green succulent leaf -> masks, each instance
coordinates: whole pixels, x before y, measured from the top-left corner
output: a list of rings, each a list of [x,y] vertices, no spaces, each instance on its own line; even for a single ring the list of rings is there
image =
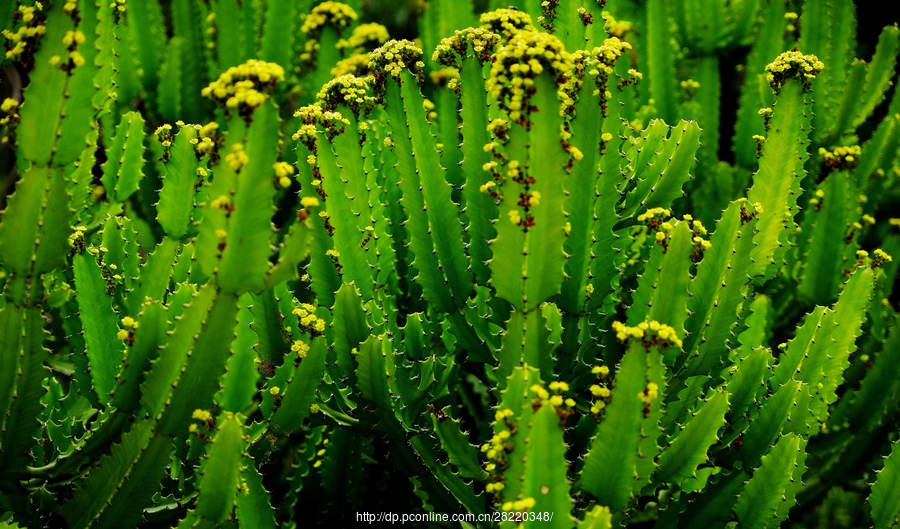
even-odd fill
[[[734,504],[734,510],[742,527],[753,528],[778,527],[787,515],[786,510],[780,508],[785,494],[794,478],[795,468],[803,465],[799,463],[805,456],[806,440],[793,434],[787,434],[778,440],[767,455],[763,456],[761,465],[757,468]]]
[[[871,487],[871,493],[868,498],[875,529],[888,529],[896,526],[900,515],[900,477],[898,473],[900,469],[900,452],[894,443],[889,454],[884,460],[884,464]]]
[[[657,477],[663,481],[678,482],[687,478],[695,473],[699,465],[707,461],[707,450],[716,442],[719,429],[725,424],[725,416],[729,408],[729,393],[723,390],[713,393],[696,411],[684,427],[658,457],[658,464]]]

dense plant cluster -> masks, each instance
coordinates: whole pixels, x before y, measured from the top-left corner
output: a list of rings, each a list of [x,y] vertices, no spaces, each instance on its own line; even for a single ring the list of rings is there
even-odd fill
[[[0,525],[14,527],[350,527],[365,513],[472,514],[469,522],[428,522],[440,527],[657,528],[894,527],[900,522],[900,380],[896,293],[900,159],[900,90],[893,89],[900,36],[897,25],[884,26],[869,60],[857,59],[856,7],[851,0],[560,0],[491,0],[480,15],[471,0],[431,0],[419,9],[417,39],[392,39],[387,28],[364,17],[360,2],[297,0],[0,0],[4,76],[0,89],[0,165],[4,171],[0,244]]]

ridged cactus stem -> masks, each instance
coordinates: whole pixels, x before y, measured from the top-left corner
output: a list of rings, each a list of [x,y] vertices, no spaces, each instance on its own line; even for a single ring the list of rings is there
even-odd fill
[[[796,212],[796,200],[805,171],[803,164],[808,156],[807,148],[810,131],[810,96],[808,92],[810,81],[822,67],[816,56],[805,56],[797,52],[785,52],[768,66],[770,82],[777,93],[768,134],[763,145],[758,169],[753,178],[753,184],[748,193],[748,201],[760,204],[762,209],[758,224],[759,231],[755,238],[758,245],[752,255],[755,264],[752,268],[752,274],[770,277],[778,265],[783,262],[785,252],[789,246]]]

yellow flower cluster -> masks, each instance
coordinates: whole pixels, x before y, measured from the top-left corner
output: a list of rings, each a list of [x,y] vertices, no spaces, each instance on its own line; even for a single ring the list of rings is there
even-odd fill
[[[569,384],[565,382],[555,381],[548,384],[549,391],[539,384],[533,384],[529,389],[541,402],[541,404],[549,404],[558,409],[565,407],[571,408],[575,406],[576,402],[571,398],[565,398],[559,393],[569,391]],[[553,393],[551,396],[551,390]]]
[[[536,503],[535,499],[532,497],[527,497],[522,499],[513,501],[508,501],[503,503],[501,507],[503,511],[527,511],[534,507]]]
[[[510,439],[512,433],[509,429],[513,427],[511,420],[514,412],[510,409],[501,409],[496,411],[494,417],[496,423],[497,431],[488,442],[481,445],[481,452],[484,453],[488,461],[484,469],[499,480],[493,483],[489,483],[486,488],[488,492],[500,492],[503,488],[502,478],[496,471],[499,464],[502,468],[506,463],[505,456],[508,451],[512,449],[513,445]]]
[[[195,130],[197,130],[197,136],[191,142],[194,146],[195,152],[201,156],[204,154],[211,153],[215,148],[217,143],[215,139],[219,125],[217,122],[213,121],[203,126],[198,125],[194,125]]]
[[[872,267],[879,267],[886,263],[892,262],[892,256],[886,252],[879,248],[873,251],[872,262]]]
[[[555,29],[552,22],[557,18],[557,10],[560,0],[542,0],[540,4],[542,14],[538,17],[537,21],[544,30],[548,32],[553,32]]]
[[[671,215],[671,211],[667,208],[655,207],[649,209],[643,213],[638,215],[636,221],[643,223],[653,223],[657,221],[661,222],[663,217],[668,217]]]
[[[247,116],[267,100],[271,91],[278,83],[284,79],[284,68],[277,64],[254,59],[230,68],[202,90],[202,95],[208,97],[230,109],[237,109],[242,115]]]
[[[338,41],[337,48],[348,48],[357,52],[364,52],[376,48],[391,38],[386,27],[377,23],[365,23],[359,25],[353,29],[349,38]]]
[[[250,161],[242,143],[236,143],[232,145],[231,152],[226,155],[225,159],[229,166],[237,172],[241,171],[244,166]]]
[[[288,188],[291,184],[290,176],[294,175],[294,166],[287,162],[282,161],[273,163],[273,170],[279,185],[283,188]]]
[[[597,415],[606,407],[607,403],[611,396],[611,391],[607,386],[598,384],[592,384],[589,388],[590,394],[598,399],[591,406],[590,410],[592,414]],[[607,366],[596,366],[592,368],[591,373],[595,375],[599,375],[601,378],[609,375],[610,371]]]
[[[350,26],[358,17],[356,12],[349,5],[342,3],[328,0],[322,3],[313,8],[311,12],[305,18],[301,30],[309,38],[316,40],[325,26],[331,26],[337,28],[339,31]]]
[[[839,146],[831,150],[821,147],[819,148],[818,153],[824,160],[826,165],[836,170],[849,169],[855,168],[861,154],[861,147],[858,145],[851,145],[849,146]]]
[[[485,491],[490,493],[493,492],[498,492],[502,491],[504,487],[504,483],[501,481],[497,481],[499,482],[494,482],[486,484]]]
[[[658,398],[659,394],[658,393],[659,388],[657,384],[653,382],[649,382],[644,389],[637,394],[637,397],[646,405],[648,405]]]
[[[30,49],[33,51],[37,44],[38,39],[46,33],[46,27],[37,15],[44,10],[42,2],[36,2],[33,6],[20,5],[15,15],[25,23],[14,32],[9,29],[5,29],[0,32],[7,40],[7,50],[5,54],[5,59],[14,59],[20,56]]]
[[[365,76],[369,74],[368,64],[370,59],[370,53],[357,53],[339,61],[330,71],[331,77],[338,77],[343,75],[350,74],[360,77]]]
[[[130,316],[125,316],[121,321],[122,328],[117,333],[117,339],[125,341],[129,344],[134,343],[134,333],[138,326],[138,322]],[[115,264],[110,266],[115,270]]]
[[[330,138],[343,132],[345,126],[350,124],[349,120],[345,118],[338,112],[324,110],[321,101],[300,108],[294,113],[294,117],[299,118],[301,125],[297,132],[293,133],[292,140],[300,142],[307,146],[311,151],[315,152],[315,143],[318,132],[322,131],[327,133]]]
[[[212,419],[212,415],[209,411],[201,409],[195,409],[192,413],[192,419],[197,420],[204,422],[208,422]]]
[[[69,235],[68,240],[68,244],[75,247],[76,243],[84,244],[84,235],[87,229],[83,224],[78,226],[74,227],[72,234]]]
[[[741,198],[737,201],[741,203],[741,210],[740,215],[741,223],[745,224],[756,218],[759,214],[763,212],[763,205],[759,202],[755,202],[751,205],[746,198]]]
[[[795,23],[799,17],[798,13],[789,11],[784,14],[784,18],[787,23],[786,30],[789,32],[795,31],[796,27]]]
[[[432,60],[449,67],[459,68],[461,59],[467,57],[470,46],[475,58],[482,62],[488,61],[502,38],[498,34],[485,27],[470,27],[460,30],[456,30],[453,35],[442,39],[433,53]]]
[[[154,132],[154,134],[157,138],[163,148],[167,149],[171,147],[174,136],[172,124],[164,123],[157,128]]]
[[[576,50],[572,55],[572,68],[569,78],[561,88],[560,95],[562,101],[561,112],[562,116],[571,114],[577,97],[582,88],[586,76],[596,79],[596,87],[592,94],[605,113],[607,103],[612,96],[611,90],[606,89],[609,78],[614,72],[613,65],[626,49],[631,49],[630,44],[615,37],[606,38],[601,46],[597,46],[590,50]],[[567,130],[564,134],[564,139],[568,139],[570,134]]]
[[[424,63],[422,59],[422,50],[412,42],[407,40],[390,40],[371,53],[368,68],[376,78],[376,84],[380,88],[384,79],[385,74],[394,78],[398,78],[404,69],[409,69],[417,79],[421,79]]]
[[[85,42],[86,38],[83,32],[70,30],[66,32],[63,38],[63,42],[69,53],[65,60],[56,54],[49,59],[50,64],[68,72],[75,68],[84,65],[86,61],[82,54],[77,49],[79,45]]]
[[[558,86],[564,86],[568,76],[573,68],[573,56],[565,50],[561,41],[556,37],[546,33],[531,31],[520,31],[511,38],[508,43],[497,51],[487,83],[487,89],[500,103],[501,107],[508,111],[510,120],[527,125],[527,114],[531,109],[528,101],[533,91],[535,79],[545,71],[553,77]]]
[[[70,30],[66,32],[63,38],[63,42],[66,47],[76,46],[85,42],[86,38],[83,32],[79,30],[74,31]]]
[[[572,55],[573,69],[568,83],[564,88],[569,97],[577,94],[583,84],[585,74],[595,78],[602,76],[601,83],[604,84],[613,70],[609,65],[599,60],[599,55],[601,54],[600,47],[596,47],[592,50],[576,50]],[[599,89],[592,95],[599,96]],[[604,96],[608,96],[608,91],[605,91]]]
[[[680,85],[685,94],[688,99],[692,98],[696,94],[700,87],[700,83],[693,79],[686,79],[688,80],[681,81]]]
[[[13,138],[13,133],[15,125],[19,122],[20,118],[17,112],[20,104],[16,99],[6,97],[0,105],[0,144],[12,143]]]
[[[2,34],[12,46],[5,53],[5,59],[14,59],[25,52],[29,45],[36,42],[38,38],[46,33],[46,25],[25,25],[21,26],[14,32],[7,29],[2,30]]]
[[[315,308],[313,305],[305,303],[294,309],[293,308],[292,314],[298,317],[300,326],[305,328],[311,332],[323,332],[325,328],[325,321],[317,316],[315,313]]]
[[[299,58],[299,63],[304,66],[314,68],[314,64],[320,47],[317,40],[308,39],[303,46]]]
[[[437,117],[437,113],[434,110],[436,105],[429,99],[424,97],[423,103],[423,107],[426,112],[427,117],[429,120],[433,120]],[[442,148],[439,146],[442,144],[438,144],[438,148]]]
[[[615,62],[628,50],[632,49],[631,44],[615,36],[603,40],[605,41],[600,46],[596,47],[590,52],[601,62],[610,66]]]
[[[611,391],[606,387],[600,386],[596,384],[592,384],[589,389],[592,395],[596,397],[607,398],[611,395]]]
[[[436,70],[431,72],[430,76],[433,84],[437,86],[449,88],[451,90],[456,90],[459,86],[459,79],[460,75],[458,70],[451,67]]]
[[[215,134],[219,127],[219,123],[212,121],[205,125],[198,127],[198,135],[205,137],[211,137]]]
[[[667,249],[669,239],[673,226],[670,221],[666,221],[659,225],[662,229],[656,232],[654,238],[655,242],[660,245]]]
[[[302,359],[306,357],[310,349],[310,345],[303,341],[298,339],[299,340],[295,340],[291,346],[291,351],[295,353]]]
[[[498,410],[496,411],[494,417],[495,421],[505,420],[513,416],[513,410],[506,408],[508,409]]]
[[[488,459],[493,460],[497,459],[500,454],[506,449],[511,448],[510,437],[510,431],[503,429],[498,432],[486,443],[481,446],[481,452],[485,454]],[[509,412],[510,416],[512,415],[512,410],[504,410]]]
[[[0,106],[0,111],[7,114],[11,114],[15,113],[19,106],[19,102],[15,99],[11,98],[5,98]]]
[[[629,21],[617,21],[612,14],[604,10],[601,14],[604,20],[604,28],[610,35],[621,38],[628,32],[632,30],[633,24]]]
[[[230,209],[231,205],[230,198],[224,195],[221,195],[215,199],[210,202],[210,207],[214,209],[226,210]]]
[[[375,101],[374,97],[369,95],[371,77],[359,77],[347,74],[329,80],[318,92],[317,97],[322,103],[323,110],[333,111],[342,105],[348,107],[357,118],[362,114],[368,113],[374,105]]]
[[[819,189],[814,193],[814,197],[810,198],[809,205],[814,206],[817,210],[821,207],[821,203],[825,196],[824,190]],[[863,226],[859,225],[860,229]]]
[[[109,5],[110,8],[115,10],[115,14],[120,14],[126,12],[126,0],[113,0]],[[77,3],[73,1],[68,1],[64,9],[67,13],[70,12],[69,7],[70,4],[73,5]],[[70,9],[74,10],[74,7]]]
[[[282,178],[291,176],[294,172],[294,167],[290,163],[281,161],[282,162],[275,162],[273,165],[273,170],[277,178]]]
[[[708,234],[707,230],[703,224],[699,219],[695,219],[689,214],[685,214],[682,220],[688,223],[692,233],[692,239],[695,249],[691,256],[692,260],[696,262],[702,258],[703,252],[711,247],[711,242],[705,238]]]
[[[507,141],[510,127],[510,124],[508,120],[501,118],[495,118],[488,123],[486,130],[493,135],[496,140]],[[485,152],[491,150],[485,146]]]
[[[665,347],[673,346],[682,347],[682,341],[677,335],[673,327],[654,320],[639,323],[637,326],[627,326],[623,323],[615,320],[612,325],[612,329],[616,333],[616,337],[621,343],[626,343],[634,339],[640,340],[645,347],[653,345],[661,345]]]
[[[691,79],[687,79],[680,83],[682,89],[690,93],[694,92],[700,88],[700,83],[695,80]]]
[[[34,6],[28,6],[22,5],[18,6],[18,13],[22,20],[27,23],[33,21],[37,12],[43,11],[43,4],[40,2],[36,2]]]
[[[782,53],[766,66],[767,79],[776,94],[787,79],[798,78],[803,84],[804,88],[809,89],[811,81],[824,68],[824,64],[813,54],[804,54],[798,51],[793,50]]]
[[[111,276],[112,279],[116,281],[122,281],[124,278],[121,273],[113,273]],[[118,266],[114,263],[110,263],[108,266],[109,271],[114,272],[118,271]],[[108,252],[108,248],[102,247],[99,249],[104,252]],[[117,334],[119,337],[123,337],[123,334],[121,332]],[[133,320],[129,317],[127,321],[133,322]],[[107,279],[109,279],[109,275],[104,274]],[[123,320],[123,323],[127,320]],[[132,338],[133,341],[133,335]]]
[[[481,25],[506,39],[508,39],[521,30],[533,31],[536,29],[533,24],[530,16],[526,13],[516,9],[503,8],[485,13],[480,16]]]
[[[677,221],[673,219],[664,220],[666,216],[670,214],[670,210],[663,208],[652,208],[637,216],[637,221],[646,224],[649,231],[656,230],[654,237],[655,242],[666,248]],[[711,247],[711,243],[706,237],[708,233],[705,227],[700,220],[694,219],[691,215],[685,214],[682,221],[687,223],[692,233],[692,239],[695,249],[690,258],[695,262],[701,259],[704,251]]]
[[[300,199],[301,206],[305,208],[309,208],[314,207],[319,205],[319,201],[318,198],[311,196],[305,196]]]

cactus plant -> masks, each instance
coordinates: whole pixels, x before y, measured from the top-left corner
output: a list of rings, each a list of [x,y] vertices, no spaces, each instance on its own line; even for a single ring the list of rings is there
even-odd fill
[[[856,40],[857,6],[849,0],[806,0],[795,13],[780,1],[551,1],[471,2],[430,1],[419,10],[420,41],[394,39],[361,2],[1,0],[6,84],[0,84],[0,167],[5,170],[0,231],[0,522],[11,527],[345,527],[377,515],[463,515],[440,527],[816,527],[897,526],[900,497],[896,364],[899,347],[895,292],[900,220],[889,218],[898,201],[900,98],[894,84],[900,36],[896,25],[883,28],[867,63]],[[741,49],[747,52],[736,78],[727,66]]]

